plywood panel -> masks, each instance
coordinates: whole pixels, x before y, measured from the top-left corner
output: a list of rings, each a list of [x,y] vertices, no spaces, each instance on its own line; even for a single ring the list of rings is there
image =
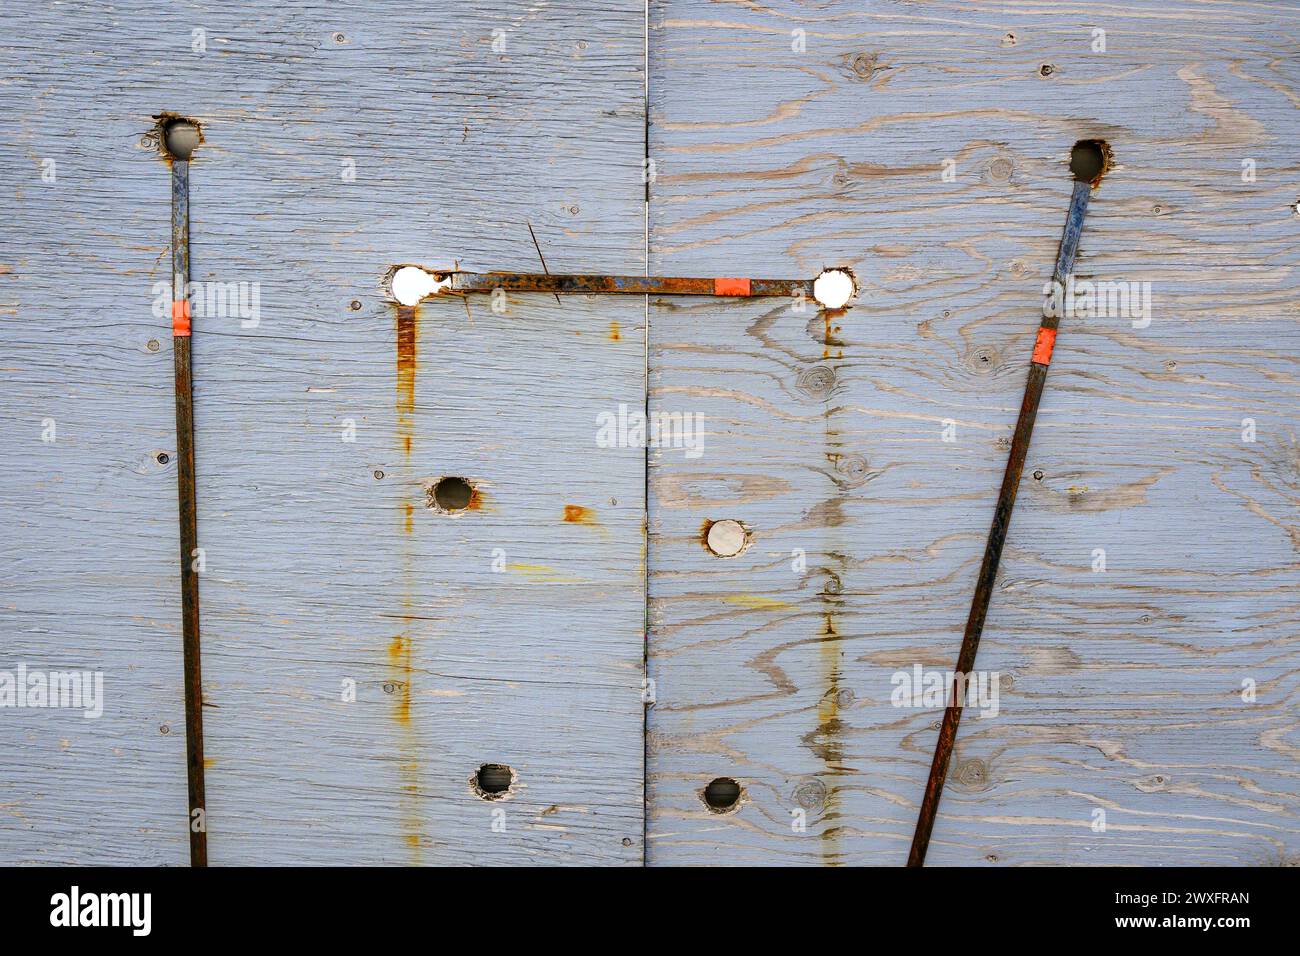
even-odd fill
[[[7,223],[0,238],[0,418],[4,452],[0,460],[0,672],[84,671],[103,675],[103,715],[87,720],[78,709],[0,709],[0,863],[177,864],[188,860],[182,686],[170,336],[151,312],[151,283],[165,276],[169,193],[166,171],[137,148],[141,117],[109,116],[82,126],[77,89],[62,61],[48,56],[48,22],[17,31],[8,17],[0,87],[0,165],[5,171],[1,195]]]
[[[115,299],[96,298],[126,330],[117,351],[137,354],[127,332],[150,328],[149,285],[165,274],[167,168],[137,141],[160,109],[200,120],[207,138],[191,167],[193,278],[202,283],[257,283],[259,316],[195,317],[194,347],[200,543],[207,553],[202,589],[209,842],[212,863],[638,863],[642,856],[643,452],[595,446],[597,413],[643,401],[644,303],[519,296],[497,315],[486,297],[426,305],[406,319],[400,361],[398,319],[380,284],[394,262],[474,269],[539,268],[527,225],[532,224],[553,268],[643,271],[643,9],[631,3],[576,8],[507,4],[484,10],[431,11],[425,4],[300,4],[162,11],[141,3],[75,21],[43,13],[24,25],[15,55],[34,64],[26,110],[77,114],[86,102],[104,115],[99,181],[136,183],[122,240],[118,207],[102,208],[89,257],[120,244],[132,279]],[[178,637],[168,568],[176,535],[172,486],[142,465],[120,481],[156,510],[157,566],[124,569],[135,588],[158,587],[158,622],[134,609],[132,654],[160,643],[179,695]],[[127,382],[152,399],[127,462],[170,442],[170,356],[139,353]],[[464,475],[479,484],[482,508],[453,518],[427,509],[426,483],[439,475]],[[494,803],[478,798],[468,782],[480,763],[510,764],[519,776],[511,797]],[[44,334],[20,340],[56,345],[39,374],[101,360],[98,349]],[[63,508],[24,480],[33,537],[49,534]],[[83,532],[106,548],[119,547],[119,515],[84,515]],[[168,739],[172,798],[185,786],[179,733]],[[113,613],[107,587],[80,599],[85,614]],[[96,824],[57,820],[93,848],[102,837]],[[191,51],[192,29],[205,29],[206,52]],[[90,806],[116,798],[108,780]],[[85,208],[85,191],[65,200]]]
[[[1152,283],[1151,324],[1111,315],[1064,322],[977,666],[1001,674],[999,716],[964,721],[929,855],[930,864],[1277,864],[1297,858],[1297,496],[1297,214],[1295,8],[1241,4],[1003,5],[711,4],[686,1],[654,5],[651,23],[651,263],[654,270],[803,277],[842,263],[864,280],[858,305],[841,318],[794,312],[789,304],[651,302],[651,406],[706,416],[705,453],[696,460],[668,448],[650,452],[650,668],[658,699],[648,716],[648,862],[653,863],[903,864],[935,740],[939,710],[892,706],[895,674],[953,667],[1071,187],[1065,164],[1075,139],[1100,136],[1113,144],[1118,163],[1093,200],[1076,273],[1081,278]],[[753,529],[752,547],[736,558],[716,559],[699,544],[702,521],[740,519]],[[745,789],[735,813],[711,814],[698,792],[718,776],[734,777]],[[1094,27],[1106,30],[1106,52],[1093,52]],[[1242,441],[1245,418],[1257,423],[1254,442]]]

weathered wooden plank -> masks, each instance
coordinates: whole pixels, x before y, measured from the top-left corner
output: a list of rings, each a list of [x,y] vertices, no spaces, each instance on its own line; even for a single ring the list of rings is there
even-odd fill
[[[167,11],[135,2],[75,19],[34,10],[9,53],[30,66],[18,139],[31,154],[66,116],[96,112],[95,187],[69,190],[59,210],[93,224],[82,254],[95,258],[123,221],[120,287],[79,282],[118,335],[166,328],[148,317],[150,283],[166,277],[166,167],[136,141],[160,109],[200,121],[207,137],[192,165],[194,280],[258,285],[259,321],[195,315],[194,349],[205,686],[209,847],[212,863],[636,863],[642,858],[643,453],[595,447],[597,413],[642,401],[644,378],[643,302],[515,296],[498,315],[484,298],[425,305],[411,321],[400,360],[398,318],[380,286],[388,267],[407,260],[477,269],[538,267],[527,223],[531,222],[553,268],[643,271],[643,9],[634,4],[457,9],[454,17],[416,4],[305,4]],[[28,516],[29,602],[71,602],[87,617],[112,612],[109,593],[71,594],[80,551],[31,556],[59,513],[51,491],[16,473],[5,486]],[[162,645],[179,714],[179,643],[173,594],[174,488],[161,478],[134,506],[151,510],[159,624],[136,623],[133,641]],[[119,798],[102,761],[95,794],[66,795],[48,823],[78,837],[65,858],[80,863],[117,844],[94,819],[63,815]],[[30,371],[33,407],[46,400],[65,371],[94,361],[98,348],[26,333],[17,340],[43,344],[47,364]],[[152,446],[170,447],[170,356],[137,356],[127,380],[158,404]],[[460,474],[478,483],[483,507],[459,516],[436,515],[425,505],[428,479]],[[480,763],[510,764],[519,776],[511,798],[491,803],[474,795],[469,778]],[[123,546],[118,514],[78,514],[87,536],[111,551]],[[172,734],[167,788],[183,818],[183,735]],[[5,786],[23,794],[49,775],[49,761],[33,761]],[[31,257],[22,264],[25,289],[50,292]],[[160,789],[134,783],[126,808]],[[53,216],[45,251],[64,254]],[[185,834],[178,822],[165,838],[180,854]],[[202,28],[207,52],[191,51],[191,30]],[[89,654],[112,649],[84,635]],[[356,701],[343,701],[345,681],[355,681]]]
[[[88,671],[103,674],[103,716],[85,720],[78,709],[0,709],[0,859],[6,864],[179,864],[187,860],[184,715],[181,693],[180,622],[170,335],[150,313],[150,284],[168,268],[160,259],[167,245],[168,178],[156,161],[138,161],[139,117],[109,117],[89,127],[68,120],[79,114],[77,91],[57,81],[52,63],[34,57],[7,27],[0,98],[0,162],[7,227],[0,236],[0,421],[5,453],[0,459],[0,671]]]
[[[648,862],[903,863],[932,751],[939,710],[892,707],[895,673],[953,667],[1069,193],[1068,147],[1082,136],[1109,139],[1119,162],[1092,202],[1077,276],[1153,283],[1153,321],[1141,329],[1122,316],[1065,320],[977,666],[1002,674],[999,716],[964,720],[929,863],[1279,863],[1296,859],[1297,509],[1296,159],[1296,10],[1234,3],[987,7],[950,3],[762,7],[673,2],[654,7],[651,24],[651,265],[658,271],[799,275],[846,263],[865,281],[857,307],[833,321],[762,303],[651,303],[651,405],[707,416],[704,456],[650,452],[650,667],[658,698],[648,717]],[[749,551],[720,560],[699,545],[702,520],[744,520],[755,532]],[[736,813],[711,814],[698,791],[722,775],[745,788]],[[1093,27],[1107,30],[1107,52],[1092,53]],[[791,50],[791,30],[805,30],[806,52]],[[1256,421],[1255,442],[1241,441],[1244,418]],[[1254,704],[1240,699],[1244,680],[1258,685]],[[1092,572],[1096,549],[1105,549],[1106,572]]]

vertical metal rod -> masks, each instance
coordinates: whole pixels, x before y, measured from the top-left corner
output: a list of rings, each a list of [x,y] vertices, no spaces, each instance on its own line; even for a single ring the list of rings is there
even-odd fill
[[[189,812],[188,821],[191,866],[207,866],[205,791],[202,721],[202,691],[199,618],[199,576],[194,564],[198,545],[193,430],[193,405],[191,348],[191,314],[188,292],[190,272],[189,239],[189,197],[188,160],[172,159],[172,305],[182,606],[184,687],[186,723],[187,774]]]
[[[973,668],[1026,458],[1060,319],[1057,309],[1048,309],[1043,316],[1032,355],[1028,379],[968,618],[947,705],[944,714],[907,863],[910,868],[923,866],[962,713],[967,678]],[[1076,181],[1054,270],[1055,290],[1063,290],[1073,267],[1091,191],[1089,182]]]

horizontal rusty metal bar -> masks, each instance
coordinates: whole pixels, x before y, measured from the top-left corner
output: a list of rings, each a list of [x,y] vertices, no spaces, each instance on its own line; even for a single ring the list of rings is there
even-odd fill
[[[438,279],[451,280],[439,291],[452,293],[491,292],[499,288],[509,292],[570,293],[582,294],[693,295],[740,297],[790,297],[800,294],[812,298],[814,279],[755,279],[739,277],[706,278],[598,275],[594,274],[552,274],[451,272],[438,274]]]

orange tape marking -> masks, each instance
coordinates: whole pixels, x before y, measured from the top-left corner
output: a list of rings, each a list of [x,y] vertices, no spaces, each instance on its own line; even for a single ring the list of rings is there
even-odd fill
[[[1050,364],[1057,332],[1053,329],[1040,327],[1031,359],[1032,363],[1040,364],[1045,366]]]
[[[721,296],[749,296],[751,292],[751,280],[747,278],[715,278],[714,283],[714,294]]]
[[[180,300],[172,302],[172,311],[173,333],[174,337],[187,337],[191,335],[191,312],[189,300]]]

